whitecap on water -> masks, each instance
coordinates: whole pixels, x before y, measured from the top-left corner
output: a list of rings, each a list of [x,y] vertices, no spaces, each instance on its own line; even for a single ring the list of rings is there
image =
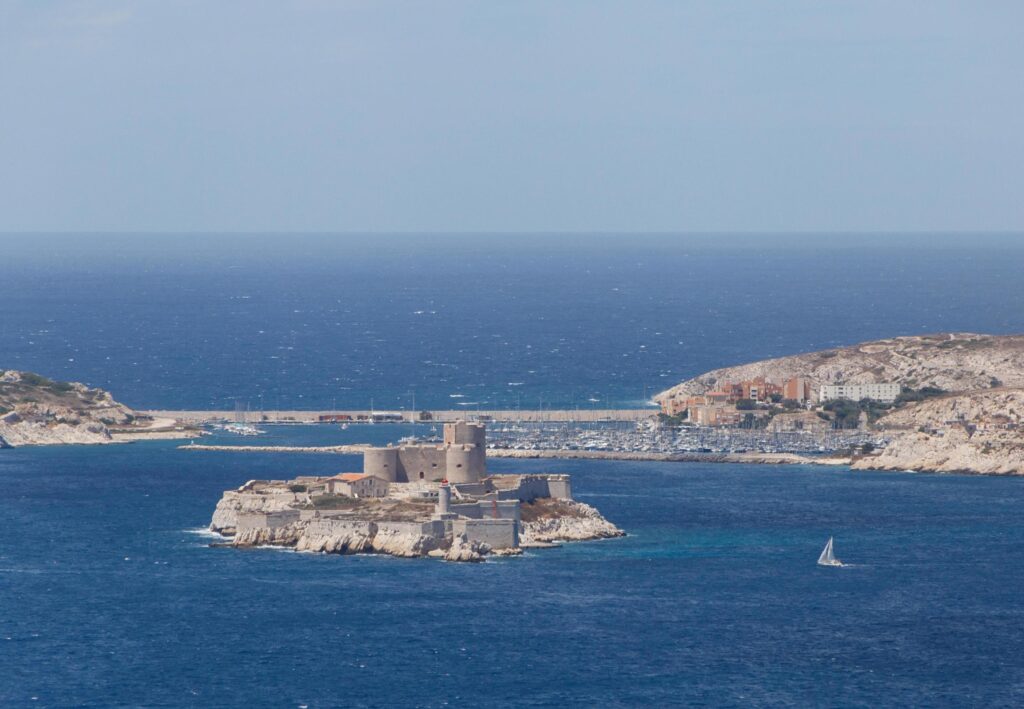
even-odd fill
[[[206,538],[217,539],[225,539],[224,535],[213,531],[205,527],[201,527],[197,528],[185,529],[181,532]]]

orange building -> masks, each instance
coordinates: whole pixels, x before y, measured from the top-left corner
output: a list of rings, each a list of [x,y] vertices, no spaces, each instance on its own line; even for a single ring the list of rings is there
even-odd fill
[[[811,399],[811,386],[809,381],[800,377],[793,377],[785,381],[783,389],[783,398],[796,401],[802,403]]]

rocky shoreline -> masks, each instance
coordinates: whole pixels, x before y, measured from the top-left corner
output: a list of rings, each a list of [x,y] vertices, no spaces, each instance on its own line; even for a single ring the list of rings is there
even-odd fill
[[[433,514],[435,503],[418,496],[423,490],[415,487],[401,492],[409,496],[400,498],[330,500],[338,506],[321,507],[326,497],[315,494],[321,479],[302,478],[291,481],[251,481],[237,490],[225,492],[215,508],[209,529],[226,539],[211,546],[239,548],[282,547],[305,552],[340,554],[381,554],[405,558],[434,558],[449,561],[480,562],[491,556],[516,556],[525,549],[554,547],[564,543],[624,537],[625,533],[603,517],[594,507],[572,499],[539,497],[512,508],[509,502],[501,502],[501,514],[514,514],[518,539],[514,545],[502,545],[477,536],[472,531],[445,533]],[[508,476],[488,477],[490,490],[528,489],[540,476]],[[480,503],[480,510],[499,512],[497,498],[490,495]],[[469,507],[464,497],[453,509]]]
[[[656,400],[663,402],[709,391],[723,382],[736,381],[758,376],[780,382],[789,377],[804,377],[816,388],[826,384],[898,383],[905,391],[929,391],[928,398],[903,402],[873,418],[862,413],[857,429],[880,433],[886,440],[884,447],[862,453],[848,461],[854,470],[898,470],[996,475],[1024,475],[1024,335],[999,336],[970,333],[943,333],[875,341],[837,349],[796,355],[715,370],[689,380],[656,395]]]
[[[158,419],[139,415],[128,407],[115,401],[109,392],[74,382],[57,382],[30,372],[7,370],[0,373],[0,447],[55,445],[90,445],[120,443],[142,440],[189,438],[198,434],[196,429],[180,426],[172,419]]]
[[[885,426],[891,437],[889,444],[877,454],[858,458],[853,464],[854,469],[869,470],[909,470],[923,472],[950,472],[995,475],[1024,475],[1024,388],[996,388],[937,398],[890,414],[879,421],[879,425]]]

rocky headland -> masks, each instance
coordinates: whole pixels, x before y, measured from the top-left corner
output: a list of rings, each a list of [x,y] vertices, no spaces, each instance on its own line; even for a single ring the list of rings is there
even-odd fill
[[[807,378],[815,392],[825,384],[860,384],[897,382],[908,392],[930,392],[920,400],[902,400],[888,410],[875,412],[876,418],[861,416],[860,426],[885,435],[887,442],[882,449],[856,455],[851,462],[854,469],[876,469],[1023,475],[1024,465],[1024,335],[999,336],[969,333],[947,333],[935,335],[900,337],[818,352],[789,356],[714,370],[682,383],[655,396],[659,402],[705,394],[724,383],[762,377],[778,382],[793,377]],[[814,425],[814,412],[777,416],[797,416]],[[778,419],[768,426],[782,426]]]
[[[183,438],[195,435],[198,431],[177,426],[173,420],[161,420],[139,415],[130,408],[115,401],[109,392],[79,383],[55,381],[30,372],[8,370],[0,372],[0,447],[67,444],[103,444],[146,439]]]
[[[1024,388],[998,388],[988,390],[960,393],[920,402],[895,411],[878,420],[874,426],[889,433],[890,442],[877,454],[858,457],[853,463],[854,469],[876,469],[991,474],[1024,475]]]
[[[716,369],[681,383],[655,396],[656,401],[707,393],[724,381],[735,382],[762,376],[778,382],[792,377],[804,377],[816,386],[841,383],[852,384],[899,382],[907,389],[933,387],[950,392],[964,392],[1000,387],[1024,387],[1024,335],[1000,336],[969,333],[947,333],[930,335],[899,337],[862,343],[857,345],[789,356]]]

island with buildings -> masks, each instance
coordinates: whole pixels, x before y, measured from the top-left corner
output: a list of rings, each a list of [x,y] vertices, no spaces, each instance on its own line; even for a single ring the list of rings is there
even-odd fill
[[[662,421],[668,426],[763,431],[765,437],[804,433],[811,440],[849,441],[844,461],[856,468],[995,474],[1024,474],[1024,335],[999,336],[969,333],[946,333],[933,335],[900,337],[834,349],[767,360],[715,370],[686,381],[657,395]]]
[[[623,532],[590,506],[573,499],[570,476],[563,474],[496,474],[487,472],[485,424],[460,421],[445,424],[441,443],[421,442],[363,449],[363,471],[327,476],[300,476],[287,480],[253,480],[224,493],[214,512],[210,529],[231,539],[225,545],[236,547],[283,546],[302,551],[344,554],[375,553],[406,557],[434,557],[452,561],[481,561],[488,555],[516,555],[524,548],[622,536]]]

